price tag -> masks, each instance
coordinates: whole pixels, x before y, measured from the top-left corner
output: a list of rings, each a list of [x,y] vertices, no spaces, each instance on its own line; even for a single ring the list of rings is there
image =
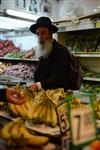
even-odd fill
[[[70,144],[70,140],[66,135],[62,137],[61,136],[62,149],[63,150],[69,150],[70,149],[69,142]]]
[[[57,113],[58,115],[60,128],[61,132],[61,136],[62,150],[69,150],[70,148],[69,149],[70,135],[70,129],[68,117],[67,104],[65,101],[64,103],[60,104],[57,108]]]
[[[72,139],[74,145],[79,145],[87,143],[95,139],[96,139],[96,128],[95,124],[93,111],[91,106],[87,106],[84,108],[72,109],[70,112],[71,127]]]
[[[68,118],[67,105],[65,101],[64,103],[60,105],[57,109],[57,113],[58,115],[59,121],[61,132],[62,133],[63,133],[69,130],[69,123]]]

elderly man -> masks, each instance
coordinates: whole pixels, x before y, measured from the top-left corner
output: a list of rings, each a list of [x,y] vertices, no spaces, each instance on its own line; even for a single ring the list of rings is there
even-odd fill
[[[80,72],[77,72],[77,70],[73,72],[73,70],[71,67],[72,63],[71,65],[72,60],[71,55],[67,50],[67,49],[60,44],[54,39],[53,38],[53,33],[55,33],[59,30],[58,29],[55,25],[52,24],[51,20],[47,17],[41,17],[37,20],[36,24],[34,24],[30,27],[30,31],[38,36],[38,44],[39,42],[38,48],[39,52],[40,50],[39,59],[40,57],[39,62],[37,66],[34,78],[35,78],[35,83],[33,83],[30,87],[31,90],[36,91],[40,90],[42,88],[46,90],[46,89],[63,88],[66,90],[68,89],[75,90],[79,89],[81,84],[81,79]]]

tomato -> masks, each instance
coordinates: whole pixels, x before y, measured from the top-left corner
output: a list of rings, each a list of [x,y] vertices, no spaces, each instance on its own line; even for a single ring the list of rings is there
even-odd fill
[[[90,146],[91,148],[91,150],[100,150],[100,141],[99,140],[95,140],[97,141],[92,142]]]

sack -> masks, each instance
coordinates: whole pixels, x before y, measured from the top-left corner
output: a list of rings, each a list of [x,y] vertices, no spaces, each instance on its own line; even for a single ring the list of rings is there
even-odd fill
[[[79,60],[77,60],[75,56],[73,54],[69,53],[70,57],[70,63],[69,76],[70,83],[71,81],[72,83],[71,87],[72,85],[74,90],[78,90],[81,86],[82,82],[82,76],[81,69],[80,65]]]

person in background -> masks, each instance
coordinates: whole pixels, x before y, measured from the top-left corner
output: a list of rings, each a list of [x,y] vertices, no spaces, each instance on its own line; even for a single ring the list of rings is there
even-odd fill
[[[71,90],[76,90],[80,88],[81,82],[80,78],[79,84],[76,84],[76,80],[78,80],[77,75],[78,74],[74,74],[72,70],[71,72],[71,56],[67,49],[60,44],[53,38],[53,34],[57,32],[58,30],[58,28],[54,25],[50,19],[51,18],[45,17],[44,16],[39,18],[38,18],[35,24],[31,25],[30,30],[32,33],[37,35],[38,39],[38,48],[37,48],[40,52],[39,57],[39,61],[37,66],[36,69],[34,77],[35,79],[35,83],[31,84],[29,88],[34,91],[37,91],[41,89],[42,88],[46,90],[48,89],[63,88],[66,90],[70,89]]]

